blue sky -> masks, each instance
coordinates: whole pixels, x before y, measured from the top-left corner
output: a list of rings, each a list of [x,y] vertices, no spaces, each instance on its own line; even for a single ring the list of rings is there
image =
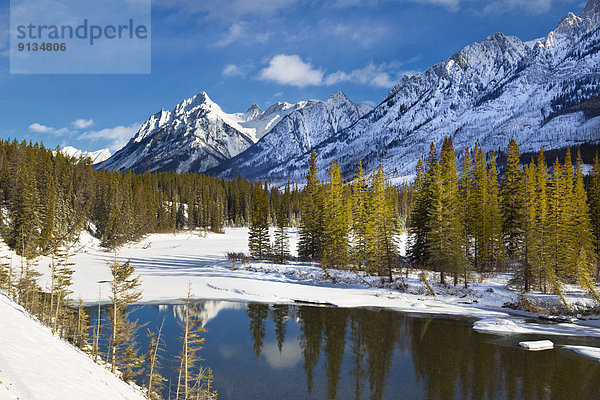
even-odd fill
[[[154,0],[152,4],[152,73],[148,75],[10,75],[8,52],[9,1],[0,0],[0,137],[42,141],[46,146],[67,145],[90,151],[108,147],[114,152],[134,134],[139,124],[161,108],[172,109],[178,102],[203,90],[227,112],[244,112],[253,102],[264,108],[277,101],[294,102],[310,98],[325,99],[332,93],[342,89],[352,101],[373,104],[381,101],[403,74],[423,71],[436,63],[444,60],[463,47],[498,32],[528,40],[546,35],[570,11],[578,14],[586,4],[580,0],[212,0]]]

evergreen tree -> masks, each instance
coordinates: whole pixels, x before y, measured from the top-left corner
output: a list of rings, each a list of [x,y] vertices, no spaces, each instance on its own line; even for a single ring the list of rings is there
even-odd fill
[[[591,172],[588,196],[589,200],[591,223],[594,240],[594,244],[596,251],[596,258],[598,261],[596,267],[596,279],[600,279],[600,159],[597,151],[596,151]]]
[[[354,246],[353,247],[353,255],[354,263],[360,270],[367,259],[367,237],[369,233],[368,218],[368,189],[362,166],[362,161],[359,161],[357,175],[352,186],[352,196],[351,200],[352,208],[352,234]]]
[[[290,194],[288,185],[285,190],[284,198],[278,203],[276,211],[276,217],[277,229],[275,235],[275,240],[274,251],[276,259],[276,262],[285,263],[290,256],[289,249],[289,237],[287,232],[287,228],[289,225],[289,221],[287,209],[289,202]]]
[[[502,263],[504,259],[505,249],[503,242],[502,229],[502,216],[500,202],[500,187],[498,179],[498,173],[496,165],[496,159],[495,152],[492,151],[488,172],[488,197],[486,203],[486,209],[487,221],[486,226],[489,231],[485,232],[488,239],[489,259],[489,267],[492,268]]]
[[[373,177],[370,195],[369,212],[368,216],[367,255],[368,263],[370,271],[376,271],[379,276],[383,276],[384,271],[392,282],[392,271],[397,263],[397,253],[395,239],[397,233],[396,224],[392,207],[392,200],[385,182],[385,178],[382,165],[380,164],[378,171]]]
[[[322,253],[323,225],[323,201],[321,185],[317,176],[316,155],[312,150],[309,162],[309,170],[306,176],[306,185],[302,193],[301,202],[301,217],[300,236],[298,250],[300,257],[307,258],[313,261],[317,261],[321,259]]]
[[[548,194],[548,178],[547,165],[545,159],[543,146],[538,155],[536,163],[536,179],[535,202],[535,213],[536,217],[535,226],[535,241],[530,248],[530,258],[534,273],[534,278],[539,282],[538,286],[542,289],[544,278],[544,270],[551,262],[549,255],[551,245],[551,241],[549,235],[549,215],[548,207],[549,203]]]
[[[566,250],[563,245],[566,240],[567,233],[565,229],[565,208],[564,199],[568,196],[566,192],[565,175],[557,157],[552,168],[552,176],[549,199],[549,237],[551,245],[549,247],[549,263],[545,267],[544,281],[543,288],[545,292],[548,285],[561,299],[565,305],[567,304],[563,294],[559,276],[564,276],[565,269],[564,267],[567,259],[566,254]]]
[[[446,137],[443,144],[440,163],[434,167],[430,180],[431,205],[428,217],[428,243],[429,263],[435,270],[440,272],[440,281],[445,284],[445,273],[452,272],[454,276],[454,284],[458,284],[458,274],[464,272],[467,265],[465,258],[465,247],[460,207],[456,159],[451,138]]]
[[[480,257],[480,249],[482,238],[481,228],[483,224],[482,213],[477,214],[477,207],[485,204],[485,198],[476,198],[475,173],[469,148],[464,151],[460,182],[459,183],[462,226],[464,227],[465,255],[465,259],[469,260],[472,256],[476,267],[478,266]],[[478,151],[476,147],[475,154]]]
[[[502,226],[504,241],[509,259],[516,262],[520,256],[518,253],[523,239],[523,212],[524,208],[523,204],[522,187],[522,169],[519,163],[520,153],[515,140],[511,138],[507,153],[507,164],[501,188],[501,196]]]
[[[538,219],[536,212],[536,188],[537,184],[536,179],[536,169],[533,159],[524,170],[523,181],[523,193],[524,199],[523,203],[525,208],[523,214],[524,217],[522,223],[523,230],[522,251],[521,249],[522,257],[521,262],[519,263],[512,280],[512,284],[517,284],[522,286],[525,292],[529,291],[535,273],[534,268],[534,250],[537,244],[537,228],[536,224]]]
[[[472,210],[468,215],[467,223],[472,226],[474,249],[474,266],[477,271],[482,272],[490,267],[492,255],[491,254],[491,210],[490,187],[486,162],[485,155],[482,148],[476,146],[474,152],[474,158],[472,200],[470,206]]]
[[[343,269],[348,265],[349,257],[349,233],[348,208],[339,166],[337,162],[333,161],[331,166],[330,175],[330,179],[326,189],[324,205],[324,222],[323,245],[323,254],[322,265],[327,268]]]
[[[427,174],[423,166],[421,159],[419,157],[416,170],[416,177],[413,186],[413,191],[409,221],[410,248],[409,249],[409,260],[411,264],[416,264],[423,265],[427,259],[427,230],[428,210],[430,206],[430,200]]]
[[[589,292],[596,300],[600,302],[600,298],[593,284],[593,274],[596,261],[596,257],[588,204],[583,179],[581,152],[578,151],[576,162],[576,176],[573,195],[572,210],[573,208],[572,223],[572,228],[570,232],[571,240],[569,241],[573,246],[574,257],[571,261],[570,275],[571,279],[575,279],[581,288]]]
[[[121,371],[123,381],[132,381],[139,373],[143,358],[139,355],[135,336],[139,327],[136,321],[129,321],[130,306],[142,299],[141,285],[139,276],[134,276],[135,269],[129,260],[124,263],[119,262],[115,253],[113,260],[108,263],[112,275],[111,288],[111,305],[107,314],[110,324],[111,334],[109,348],[109,358],[111,365],[111,369],[113,373],[117,370]]]
[[[270,242],[269,235],[269,226],[268,221],[269,211],[268,194],[266,183],[265,184],[264,188],[257,186],[254,193],[250,219],[249,244],[249,247],[251,255],[259,260],[264,258],[269,252],[269,246]]]

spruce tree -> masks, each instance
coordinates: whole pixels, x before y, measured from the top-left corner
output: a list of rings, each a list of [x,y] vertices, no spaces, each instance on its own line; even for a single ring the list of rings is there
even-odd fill
[[[524,208],[522,190],[522,169],[519,163],[520,153],[515,140],[511,138],[507,152],[507,164],[501,188],[501,194],[502,226],[504,241],[509,259],[514,262],[520,259],[519,251],[523,237],[523,221],[524,217],[523,212]]]
[[[586,191],[584,187],[581,155],[578,150],[576,162],[576,176],[573,195],[572,210],[573,210],[572,221],[572,230],[569,232],[571,237],[569,242],[573,245],[574,258],[571,262],[570,277],[578,282],[579,286],[590,293],[596,300],[600,302],[600,298],[596,289],[593,283],[593,275],[596,262],[596,255],[594,247],[594,237],[593,237]]]
[[[289,237],[287,232],[287,228],[289,225],[289,221],[287,209],[287,205],[289,200],[289,185],[286,186],[284,198],[276,206],[276,221],[277,229],[275,235],[274,251],[276,262],[283,263],[287,262],[290,256],[289,249]]]
[[[565,181],[565,174],[562,167],[557,157],[552,168],[552,178],[550,187],[549,204],[549,224],[548,222],[550,243],[549,250],[549,263],[545,266],[545,270],[543,286],[545,292],[550,287],[553,292],[557,294],[565,305],[567,304],[563,294],[562,286],[560,280],[560,276],[565,276],[565,268],[567,251],[563,245],[566,241],[565,220],[565,208],[564,199],[567,197]]]
[[[362,161],[359,161],[357,175],[352,186],[352,234],[354,246],[353,247],[353,255],[354,263],[360,270],[366,261],[367,253],[368,219],[369,204],[368,203],[368,189],[362,166]]]
[[[474,267],[479,273],[489,268],[491,260],[490,237],[491,230],[490,225],[489,183],[485,154],[479,146],[476,146],[474,151],[473,184],[471,206],[472,210],[467,221],[473,227],[471,228],[474,245]]]
[[[323,254],[322,265],[327,268],[342,269],[347,267],[349,260],[349,211],[340,170],[338,162],[334,160],[331,165],[329,182],[326,186],[324,205],[324,222],[323,245]]]
[[[462,225],[464,229],[465,251],[465,259],[469,260],[472,256],[476,267],[478,266],[480,257],[481,233],[483,220],[477,218],[477,207],[481,205],[485,204],[485,200],[478,202],[475,191],[475,179],[472,158],[468,147],[464,152],[459,185],[460,195],[461,213]]]
[[[306,176],[306,184],[301,196],[301,218],[300,235],[298,249],[299,256],[313,261],[319,261],[322,255],[323,225],[323,196],[321,184],[317,176],[316,155],[312,150],[309,162],[309,170]]]
[[[503,242],[502,229],[502,218],[500,198],[500,187],[498,179],[498,173],[496,165],[496,153],[492,151],[488,172],[488,196],[486,202],[486,213],[488,222],[486,225],[490,231],[486,233],[489,243],[487,247],[489,249],[489,267],[493,268],[500,264],[504,261],[505,249]]]
[[[597,151],[596,151],[590,176],[589,190],[588,193],[592,231],[594,239],[594,247],[595,245],[597,263],[596,268],[596,280],[600,279],[600,159]]]
[[[434,167],[430,180],[431,205],[428,217],[428,242],[429,263],[435,270],[440,272],[440,282],[445,284],[445,273],[450,272],[454,274],[454,283],[458,285],[458,277],[460,273],[464,273],[467,266],[465,258],[465,246],[461,216],[456,161],[452,139],[447,137],[443,141],[440,163]]]
[[[110,331],[109,358],[112,373],[119,369],[123,381],[131,381],[139,374],[143,358],[138,353],[137,343],[135,337],[139,327],[137,321],[132,321],[128,318],[131,312],[130,307],[142,298],[140,276],[134,276],[135,269],[129,260],[123,263],[118,261],[115,250],[114,258],[108,264],[112,276],[110,297],[111,303],[107,314],[110,324]]]
[[[547,165],[545,159],[543,147],[541,147],[536,161],[536,179],[535,202],[535,211],[536,219],[535,242],[530,250],[530,257],[533,267],[534,273],[538,275],[534,277],[538,283],[538,286],[541,290],[544,280],[544,270],[551,262],[549,254],[550,254],[551,242],[549,234],[549,212],[548,208],[549,204],[548,193],[548,178]]]
[[[377,172],[373,177],[370,194],[367,236],[367,255],[369,270],[376,271],[379,276],[386,274],[391,282],[393,279],[392,272],[397,263],[397,252],[395,240],[395,236],[397,233],[397,228],[393,210],[392,199],[389,189],[386,184],[382,165],[380,164]]]
[[[254,193],[250,219],[249,242],[249,248],[252,256],[260,260],[264,258],[269,252],[270,243],[268,218],[269,213],[268,190],[265,182],[264,188],[260,187],[260,185],[255,188]]]
[[[427,259],[427,229],[428,211],[430,204],[428,178],[421,159],[419,158],[416,169],[416,177],[414,182],[409,220],[409,228],[410,246],[408,252],[410,264],[424,265]]]

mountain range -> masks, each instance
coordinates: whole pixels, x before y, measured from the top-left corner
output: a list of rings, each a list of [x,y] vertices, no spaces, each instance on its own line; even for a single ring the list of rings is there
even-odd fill
[[[381,163],[389,176],[398,182],[412,178],[419,157],[427,153],[430,143],[440,144],[445,136],[452,136],[458,155],[477,142],[487,151],[504,149],[512,136],[523,151],[535,151],[542,145],[548,149],[600,141],[600,0],[590,0],[579,16],[569,13],[548,36],[527,42],[499,33],[466,47],[423,73],[405,76],[375,108],[353,103],[340,91],[324,101],[310,100],[294,104],[276,103],[264,111],[254,104],[245,113],[227,114],[204,93],[183,101],[170,112],[162,110],[149,118],[127,145],[103,163],[106,168],[119,170],[200,172],[230,178],[240,174],[251,179],[267,179],[272,183],[303,182],[309,151],[315,150],[322,175],[333,160],[339,160],[344,177],[351,177],[360,159],[368,173]]]

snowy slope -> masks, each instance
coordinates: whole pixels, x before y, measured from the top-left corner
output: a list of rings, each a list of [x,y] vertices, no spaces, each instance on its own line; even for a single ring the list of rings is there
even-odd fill
[[[302,107],[289,114],[256,144],[236,157],[223,163],[214,169],[209,171],[210,174],[233,178],[239,173],[250,179],[261,178],[276,166],[298,157],[324,141],[330,138],[336,133],[350,126],[371,110],[369,106],[352,103],[342,91],[332,94],[325,102],[310,100]]]
[[[99,364],[94,363],[90,357],[52,334],[50,330],[31,318],[24,310],[9,299],[5,294],[0,292],[0,375],[0,399],[90,400],[121,399],[140,400],[146,398],[141,392],[121,380]]]
[[[100,163],[110,158],[111,156],[110,150],[106,148],[93,152],[88,152],[77,149],[71,146],[66,146],[60,149],[61,152],[66,155],[77,159],[84,158],[90,158],[93,164]]]
[[[586,142],[600,141],[600,8],[598,0],[591,0],[580,17],[570,14],[545,38],[526,44],[519,39],[498,33],[465,48],[421,74],[406,76],[373,111],[349,128],[338,133],[335,138],[317,147],[320,168],[323,173],[334,158],[339,160],[346,176],[351,176],[360,158],[369,172],[373,170],[382,162],[387,173],[396,178],[413,175],[418,156],[426,154],[432,141],[439,145],[446,135],[452,136],[458,153],[478,141],[486,150],[505,149],[510,138],[514,136],[523,151],[536,151],[541,144],[550,149]],[[268,172],[265,176],[274,181],[290,179],[301,182],[308,156],[306,154]]]

